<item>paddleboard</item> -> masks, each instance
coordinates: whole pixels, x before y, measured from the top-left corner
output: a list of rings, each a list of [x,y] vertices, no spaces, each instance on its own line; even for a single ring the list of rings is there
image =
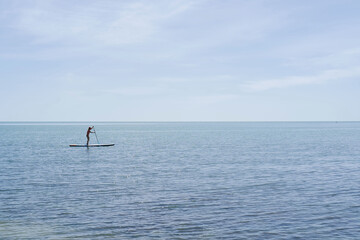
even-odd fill
[[[73,147],[106,147],[113,146],[116,144],[90,144],[88,145],[84,144],[86,145],[76,144],[71,144],[68,146]]]

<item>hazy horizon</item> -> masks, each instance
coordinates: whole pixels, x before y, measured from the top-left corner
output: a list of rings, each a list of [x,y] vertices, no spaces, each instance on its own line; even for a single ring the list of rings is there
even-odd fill
[[[360,121],[270,121],[272,120],[266,121],[149,121],[96,121],[80,121],[82,120],[76,121],[47,121],[43,120],[45,121],[0,121],[0,124],[13,123],[17,124],[17,123],[21,124],[22,123],[36,123],[34,124],[40,123],[38,124],[47,123],[53,124],[60,123],[65,123],[65,124],[69,123],[90,124],[99,124],[106,123],[104,124],[113,123],[166,123],[351,123],[360,122]]]

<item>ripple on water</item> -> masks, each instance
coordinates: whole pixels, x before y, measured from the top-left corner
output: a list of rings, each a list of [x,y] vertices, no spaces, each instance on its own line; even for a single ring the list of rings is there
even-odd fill
[[[360,172],[360,150],[358,144],[360,137],[360,123],[155,123],[151,124],[111,123],[98,126],[97,130],[101,138],[116,143],[115,147],[104,149],[70,149],[67,144],[83,141],[84,126],[76,124],[36,126],[0,125],[0,136],[10,140],[4,145],[0,145],[0,239],[126,239],[131,238],[190,239],[357,239],[360,235],[360,198],[358,177]]]

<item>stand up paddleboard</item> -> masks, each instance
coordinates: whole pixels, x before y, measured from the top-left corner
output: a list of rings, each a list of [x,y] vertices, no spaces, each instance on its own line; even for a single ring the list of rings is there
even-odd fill
[[[71,147],[107,147],[116,145],[114,144],[100,144],[94,127],[93,125],[94,132],[92,133],[95,133],[96,139],[98,143],[98,144],[72,144],[68,145]]]
[[[113,146],[116,144],[90,144],[88,145],[84,144],[86,145],[76,144],[71,144],[68,146],[73,147],[106,147]]]

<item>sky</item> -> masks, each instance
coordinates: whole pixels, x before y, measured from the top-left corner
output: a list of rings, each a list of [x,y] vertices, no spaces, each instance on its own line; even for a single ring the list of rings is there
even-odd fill
[[[360,1],[355,0],[140,0],[0,0],[0,121],[360,121]]]

